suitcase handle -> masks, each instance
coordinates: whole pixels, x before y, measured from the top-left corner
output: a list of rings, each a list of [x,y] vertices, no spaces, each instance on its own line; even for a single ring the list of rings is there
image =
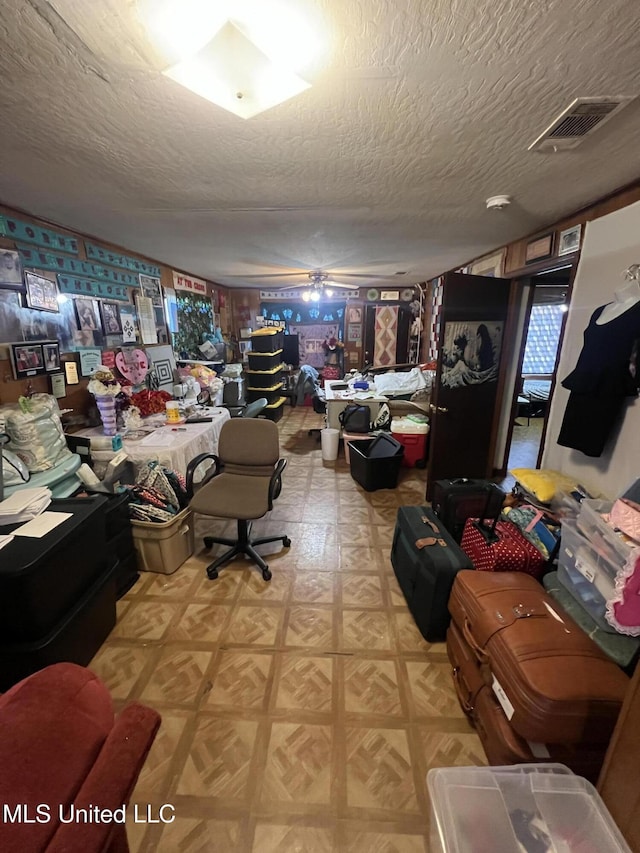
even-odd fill
[[[464,638],[474,653],[479,662],[483,664],[487,662],[488,656],[482,647],[479,646],[472,634],[469,623],[469,621],[466,617],[462,625],[462,630]]]
[[[452,669],[452,676],[455,690],[460,705],[462,709],[467,715],[471,715],[475,707],[465,698],[462,690],[462,686],[460,682],[460,667],[454,666]]]

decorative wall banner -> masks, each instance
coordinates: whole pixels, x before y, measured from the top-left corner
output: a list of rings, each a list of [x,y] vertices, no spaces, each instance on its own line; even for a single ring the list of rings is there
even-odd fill
[[[345,310],[345,302],[318,303],[280,304],[268,302],[261,303],[260,310],[260,315],[263,319],[262,325],[266,325],[266,320],[284,320],[288,325],[292,323],[299,324],[331,323],[337,322],[342,326]]]
[[[205,280],[189,276],[173,271],[173,276],[174,288],[177,290],[187,290],[196,293],[206,295],[207,289]]]
[[[128,292],[126,287],[122,285],[93,281],[76,277],[57,274],[58,287],[61,293],[80,295],[89,295],[100,298],[105,298],[128,302]]]
[[[86,254],[88,258],[100,261],[105,264],[130,270],[152,276],[160,277],[161,273],[160,268],[156,265],[147,263],[139,259],[117,253],[86,240],[84,242]]]
[[[64,272],[96,279],[103,279],[115,283],[133,287],[139,287],[139,279],[138,274],[115,270],[103,266],[37,249],[32,249],[18,244],[19,251],[23,266],[59,272]]]
[[[78,240],[74,238],[49,229],[43,228],[32,223],[26,222],[3,215],[0,219],[0,235],[7,237],[17,242],[23,242],[60,250],[74,255],[78,254]]]

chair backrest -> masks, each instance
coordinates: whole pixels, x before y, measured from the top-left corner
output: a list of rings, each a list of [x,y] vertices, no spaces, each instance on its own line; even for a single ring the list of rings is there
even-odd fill
[[[268,400],[264,397],[256,400],[246,406],[242,412],[242,418],[257,418],[261,412],[265,409],[268,404]]]
[[[243,474],[251,476],[270,476],[279,458],[279,436],[277,426],[271,420],[250,418],[240,418],[225,422],[220,433],[218,448],[218,454],[226,473]]]

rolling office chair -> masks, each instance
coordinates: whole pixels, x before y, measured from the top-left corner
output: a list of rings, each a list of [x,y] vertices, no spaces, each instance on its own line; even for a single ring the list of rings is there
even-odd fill
[[[207,567],[207,574],[210,579],[216,579],[221,566],[241,553],[249,556],[260,568],[265,582],[272,578],[267,562],[255,551],[255,546],[281,540],[287,549],[291,543],[286,535],[250,539],[251,522],[264,516],[272,507],[281,490],[281,476],[287,461],[279,456],[279,439],[277,427],[272,421],[264,419],[243,418],[226,421],[220,432],[218,454],[201,454],[191,461],[187,469],[187,491],[191,497],[190,507],[194,513],[213,517],[237,519],[237,539],[210,536],[204,537],[205,548],[211,548],[214,543],[232,546]],[[199,486],[194,488],[194,474],[199,465],[207,459],[213,459],[214,463]]]

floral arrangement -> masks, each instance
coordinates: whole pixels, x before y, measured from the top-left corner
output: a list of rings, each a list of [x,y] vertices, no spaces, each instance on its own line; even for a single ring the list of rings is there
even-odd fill
[[[131,395],[131,404],[138,409],[142,417],[153,414],[165,413],[166,403],[173,399],[171,395],[165,391],[151,390],[144,390]]]
[[[98,365],[92,372],[88,387],[89,392],[96,397],[109,396],[116,397],[121,391],[121,385],[118,379],[116,379],[111,369],[103,365]]]

